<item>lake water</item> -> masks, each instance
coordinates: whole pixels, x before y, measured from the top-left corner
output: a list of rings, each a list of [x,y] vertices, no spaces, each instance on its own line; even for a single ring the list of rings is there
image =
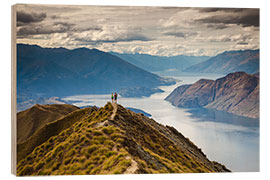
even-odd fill
[[[215,79],[225,75],[212,75],[208,74],[198,75],[182,74],[181,76],[173,77],[180,80],[182,80],[171,86],[161,86],[160,88],[166,92],[160,93],[156,93],[149,97],[139,98],[125,98],[119,97],[118,103],[125,107],[131,107],[139,109],[151,114],[153,119],[162,124],[173,126],[186,137],[196,144],[207,156],[210,160],[219,162],[225,165],[226,167],[235,172],[242,172],[259,171],[259,119],[254,119],[230,114],[225,112],[200,108],[192,109],[180,108],[173,106],[168,102],[163,99],[178,86],[182,84],[188,84],[193,83],[202,78]],[[74,101],[76,106],[84,106],[89,105],[104,106],[110,99],[110,94],[106,95],[80,95],[63,98],[65,100]]]

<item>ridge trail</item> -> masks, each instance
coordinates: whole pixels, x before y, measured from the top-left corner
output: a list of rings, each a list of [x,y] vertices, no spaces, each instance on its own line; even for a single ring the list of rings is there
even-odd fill
[[[112,103],[113,108],[113,112],[110,117],[106,120],[102,122],[99,122],[94,125],[94,127],[97,127],[104,126],[104,124],[108,123],[108,120],[113,121],[117,111],[117,104],[116,103]]]
[[[113,108],[113,112],[111,116],[110,115],[110,120],[114,120],[115,114],[116,116],[117,108],[117,104],[116,103],[112,103]]]
[[[126,156],[127,161],[129,158],[131,161],[131,163],[129,167],[127,168],[123,174],[131,174],[135,173],[138,169],[138,165],[136,161],[131,157],[130,156]],[[114,118],[116,114],[118,108],[117,103],[112,103],[113,108],[113,112],[111,116],[110,115],[110,120],[114,120]]]

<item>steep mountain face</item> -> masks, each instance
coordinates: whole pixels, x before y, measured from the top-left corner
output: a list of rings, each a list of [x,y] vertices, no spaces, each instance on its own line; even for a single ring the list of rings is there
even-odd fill
[[[48,124],[44,129],[39,131],[27,141],[23,144],[18,144],[18,153],[21,153],[17,166],[17,174],[21,176],[26,175],[53,175],[76,174],[87,174],[152,173],[171,173],[194,172],[230,172],[226,167],[216,162],[209,161],[204,153],[188,139],[172,127],[164,126],[145,116],[141,113],[137,114],[119,105],[109,103],[102,108],[86,108],[75,111],[61,119]],[[73,124],[70,124],[64,128],[63,125],[72,120]],[[24,151],[22,156],[22,150]]]
[[[79,109],[79,108],[72,105],[64,104],[43,105],[36,104],[36,105],[24,111],[17,113],[17,143],[21,143],[27,139],[31,136],[38,130],[46,124],[55,120],[59,119],[59,118]]]
[[[119,57],[132,64],[146,70],[151,72],[168,70],[172,69],[176,69],[180,71],[184,70],[190,66],[200,63],[209,59],[209,57],[207,56],[189,56],[181,55],[168,57],[164,56],[154,56],[146,54],[137,54],[139,53],[133,54],[127,54],[123,53],[109,52],[112,54]]]
[[[19,96],[27,97],[33,94],[38,95],[42,95],[46,97],[55,96],[63,96],[77,94],[82,94],[97,93],[101,94],[105,93],[109,93],[120,90],[122,88],[138,86],[149,87],[155,87],[160,85],[173,84],[173,81],[158,76],[135,66],[123,60],[116,56],[94,49],[79,48],[79,49],[70,50],[62,48],[44,48],[34,45],[17,44],[17,85],[19,98],[24,99]]]
[[[224,77],[216,80],[212,80],[202,79],[193,84],[179,86],[164,100],[170,101],[174,105],[180,107],[189,107],[187,108],[199,107],[214,108],[212,109],[223,110],[235,114],[243,116],[255,118],[259,118],[259,80],[258,75],[250,75],[244,72],[234,72],[236,73],[231,73]]]
[[[192,72],[211,73],[222,73],[227,74],[232,72],[243,71],[250,74],[258,73],[259,71],[259,50],[245,50],[243,51],[227,51],[209,59],[209,60],[200,63],[193,66],[191,66],[184,70],[186,72]]]

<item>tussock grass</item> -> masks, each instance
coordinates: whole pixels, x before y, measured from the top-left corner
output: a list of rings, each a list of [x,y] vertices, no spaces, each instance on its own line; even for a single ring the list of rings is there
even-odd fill
[[[18,175],[39,175],[62,174],[107,174],[122,173],[130,164],[130,160],[124,160],[128,153],[123,147],[119,150],[112,148],[115,146],[121,146],[121,143],[124,136],[119,128],[113,126],[101,127],[95,127],[94,124],[102,122],[107,119],[111,114],[112,106],[108,103],[105,107],[93,112],[86,118],[85,117],[86,110],[80,110],[76,115],[82,114],[81,118],[74,120],[74,123],[69,128],[65,129],[58,133],[59,135],[50,137],[44,142],[36,147],[26,158],[22,158],[18,163],[17,168]],[[39,159],[35,158],[39,156]]]
[[[45,142],[49,139],[49,143],[48,141],[46,145],[47,146],[46,151],[51,149],[50,148],[50,143],[56,140],[53,138],[59,138],[60,141],[62,136],[63,139],[65,135],[64,133],[69,134],[74,130],[70,129],[72,131],[63,132],[62,131],[66,129],[67,129],[71,126],[76,122],[80,121],[85,118],[86,115],[94,109],[92,108],[84,108],[86,109],[81,109],[73,112],[62,118],[56,121],[47,124],[40,129],[32,136],[26,141],[22,143],[17,145],[17,160],[19,161],[34,150],[34,148],[40,145]],[[54,137],[62,132],[63,133],[61,136]]]
[[[48,126],[56,125],[57,132],[53,133],[49,130],[49,135],[45,136],[41,133],[37,140],[39,143],[32,141],[25,145],[33,145],[31,152],[21,158],[17,165],[17,174],[21,176],[26,175],[57,175],[102,174],[120,174],[125,173],[128,168],[136,162],[137,169],[133,172],[140,173],[169,173],[214,172],[215,170],[210,168],[189,153],[173,142],[146,121],[153,121],[145,117],[127,110],[121,107],[117,108],[117,113],[113,122],[108,120],[112,113],[113,108],[110,102],[103,108],[93,111],[83,109],[75,113],[74,116],[66,117],[67,122],[71,121],[69,127],[63,129],[60,122]],[[56,127],[50,127],[52,131]]]
[[[30,137],[38,130],[44,126],[46,124],[54,121],[70,113],[79,109],[79,108],[72,105],[66,104],[60,104],[40,105],[37,104],[32,107],[26,110],[17,113],[17,143],[21,143],[25,141]]]

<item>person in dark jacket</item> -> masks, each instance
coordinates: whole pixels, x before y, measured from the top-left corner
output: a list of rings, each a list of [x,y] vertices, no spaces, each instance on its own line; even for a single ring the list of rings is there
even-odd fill
[[[117,103],[117,96],[118,96],[116,92],[115,91],[114,96],[115,103]]]

